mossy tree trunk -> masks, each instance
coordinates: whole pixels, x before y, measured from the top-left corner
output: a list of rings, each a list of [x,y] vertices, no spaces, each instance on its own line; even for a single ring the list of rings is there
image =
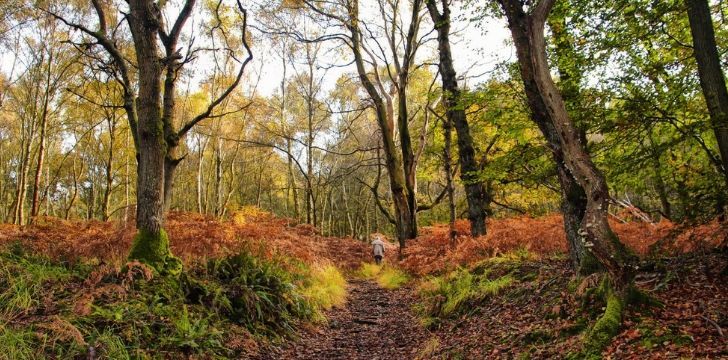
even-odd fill
[[[564,199],[581,198],[578,187],[584,191],[586,203],[578,231],[580,237],[578,246],[570,247],[571,252],[585,250],[584,255],[593,258],[599,266],[608,272],[609,277],[603,291],[607,304],[606,311],[587,336],[587,345],[596,345],[601,348],[592,351],[598,351],[615,335],[621,323],[622,308],[633,285],[634,269],[634,255],[619,240],[608,224],[607,217],[609,194],[607,184],[603,174],[596,167],[587,151],[581,133],[570,117],[564,101],[551,76],[547,60],[544,27],[555,0],[541,0],[524,11],[524,4],[518,0],[498,0],[507,18],[509,27],[516,47],[522,77],[533,119],[547,138],[558,167]],[[564,180],[572,180],[576,183],[570,188],[564,187]]]
[[[544,135],[556,167],[561,190],[562,201],[561,205],[570,258],[577,273],[584,275],[600,270],[601,266],[589,249],[582,233],[582,228],[587,207],[587,195],[584,188],[576,178],[573,170],[568,165],[566,150],[559,130],[554,123],[541,91],[536,81],[536,68],[532,61],[532,53],[536,50],[532,47],[531,30],[533,26],[531,16],[527,14],[517,2],[509,1],[500,1],[501,5],[506,11],[512,36],[517,49],[517,53],[519,60],[520,72],[532,118]],[[572,129],[578,140],[573,142],[580,152],[586,154],[583,131]],[[544,21],[540,26],[543,33]]]
[[[137,103],[139,148],[138,149],[137,207],[136,227],[138,231],[129,254],[129,259],[142,261],[161,271],[166,268],[168,259],[172,257],[167,236],[163,228],[165,191],[165,161],[168,149],[164,134],[164,125],[162,120],[161,83],[162,69],[157,39],[160,28],[161,14],[154,4],[147,0],[130,0],[129,22],[135,49],[139,74],[139,94]]]

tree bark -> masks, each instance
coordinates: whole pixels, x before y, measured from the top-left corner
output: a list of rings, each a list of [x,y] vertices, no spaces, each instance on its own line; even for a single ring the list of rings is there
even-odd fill
[[[415,56],[418,47],[417,40],[417,35],[419,31],[420,15],[419,15],[422,4],[422,0],[414,0],[412,6],[410,22],[405,40],[405,46],[403,59],[401,64],[401,68],[397,69],[398,75],[397,83],[398,95],[398,125],[400,144],[402,155],[407,204],[408,218],[407,227],[405,230],[407,239],[412,239],[417,237],[418,230],[417,223],[417,189],[416,172],[417,164],[412,145],[411,136],[409,130],[409,120],[407,98],[407,91],[409,82],[410,68]],[[395,67],[399,63],[395,60]],[[396,59],[397,53],[393,50]]]
[[[485,235],[487,211],[490,200],[489,196],[479,175],[480,168],[475,158],[475,149],[464,107],[460,102],[461,93],[457,83],[457,76],[454,68],[449,38],[450,28],[450,10],[447,0],[442,1],[442,14],[438,9],[435,0],[426,0],[426,5],[435,25],[435,29],[438,33],[439,67],[442,80],[447,120],[456,128],[458,149],[461,172],[461,178],[464,184],[468,206],[468,215],[471,225],[471,235],[475,237]]]
[[[361,32],[359,26],[359,9],[358,0],[353,0],[349,5],[349,11],[350,19],[347,25],[351,34],[351,42],[356,68],[361,82],[374,104],[376,117],[381,133],[386,166],[389,177],[391,194],[395,210],[395,220],[396,234],[400,247],[400,255],[405,246],[405,241],[416,236],[416,223],[410,210],[409,198],[404,170],[401,158],[397,155],[397,151],[394,139],[394,128],[393,119],[377,89],[369,77],[364,65],[364,60],[361,49],[362,45]]]
[[[198,150],[199,152],[197,161],[196,176],[196,197],[197,213],[204,214],[203,203],[203,193],[202,184],[203,182],[202,169],[204,157],[204,151],[207,146],[208,141],[202,142],[202,137],[203,136],[199,135],[198,140]]]
[[[110,200],[113,187],[113,172],[115,144],[116,114],[107,114],[107,122],[109,130],[109,142],[108,155],[105,170],[105,181],[104,192],[101,207],[102,205],[102,211],[101,211],[104,221],[108,221],[110,214],[109,215]]]
[[[181,262],[170,254],[168,239],[163,227],[165,200],[167,145],[162,117],[161,94],[162,61],[160,55],[157,38],[162,20],[161,13],[156,4],[149,0],[130,0],[128,20],[133,38],[139,73],[137,112],[138,116],[138,139],[137,210],[136,225],[138,232],[129,254],[129,259],[144,261],[160,271],[169,271],[175,273],[181,270]]]
[[[46,72],[45,87],[41,117],[39,146],[38,149],[38,157],[34,179],[33,188],[31,210],[31,222],[38,214],[39,206],[40,180],[43,168],[45,158],[46,146],[46,137],[48,117],[48,112],[52,88],[51,81],[51,71],[54,58],[52,50],[50,51],[48,61]]]
[[[446,117],[443,121],[444,140],[443,157],[444,170],[446,178],[446,183],[448,200],[449,218],[449,238],[453,246],[456,234],[455,224],[456,218],[456,206],[454,198],[454,189],[452,171],[452,158],[451,154],[452,142],[452,129],[451,120]]]
[[[694,55],[698,65],[698,72],[703,93],[710,115],[711,124],[715,134],[722,162],[722,168],[725,182],[728,187],[728,92],[724,75],[721,68],[721,59],[717,48],[709,4],[708,0],[686,0],[687,10],[693,42]]]
[[[585,113],[581,106],[582,99],[581,92],[582,71],[579,62],[579,56],[574,49],[574,40],[567,28],[568,1],[559,1],[554,6],[555,10],[547,19],[554,40],[556,64],[559,76],[559,86],[567,111],[578,130],[578,135],[582,145],[586,149],[587,140],[584,121]],[[546,129],[552,139],[553,146],[559,149],[556,158],[557,172],[562,193],[561,208],[564,220],[565,231],[569,248],[570,258],[578,274],[586,275],[598,270],[598,264],[586,249],[579,233],[579,229],[586,210],[587,201],[585,191],[577,182],[573,175],[567,168],[563,159],[563,152],[555,129]]]
[[[498,0],[506,15],[516,48],[524,84],[531,109],[535,115],[534,119],[542,130],[551,126],[556,134],[566,168],[585,191],[587,202],[583,218],[580,224],[579,232],[585,247],[609,273],[613,284],[618,289],[623,289],[632,284],[634,273],[633,268],[634,256],[619,240],[608,224],[609,193],[604,176],[593,163],[580,138],[578,129],[570,119],[563,100],[551,77],[546,57],[546,46],[544,34],[545,21],[554,3],[554,0],[541,0],[527,15],[524,11],[521,2],[517,0]]]

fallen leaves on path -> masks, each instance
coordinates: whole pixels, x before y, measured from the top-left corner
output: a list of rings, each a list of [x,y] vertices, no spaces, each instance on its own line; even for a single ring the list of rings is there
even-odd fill
[[[422,350],[422,346],[429,337],[427,331],[421,326],[410,308],[415,300],[412,289],[405,287],[395,290],[384,290],[371,280],[352,279],[349,284],[349,297],[345,307],[332,309],[327,315],[328,319],[326,323],[316,327],[310,328],[302,333],[299,339],[292,340],[278,348],[261,355],[258,359],[335,359],[358,360],[395,359],[400,360],[417,358]]]

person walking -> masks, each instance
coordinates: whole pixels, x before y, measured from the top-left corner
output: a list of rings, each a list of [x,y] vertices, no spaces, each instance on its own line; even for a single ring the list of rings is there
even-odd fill
[[[376,265],[380,265],[381,264],[384,254],[385,250],[384,243],[381,239],[381,235],[376,235],[374,240],[372,242],[372,250]]]

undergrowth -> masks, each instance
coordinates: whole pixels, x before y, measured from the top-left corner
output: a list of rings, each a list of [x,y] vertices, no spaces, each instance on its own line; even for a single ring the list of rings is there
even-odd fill
[[[515,283],[532,279],[534,274],[521,270],[521,264],[533,257],[528,251],[520,250],[482,261],[469,268],[460,267],[443,275],[426,277],[418,286],[418,294],[421,300],[416,308],[424,325],[428,327],[437,327],[443,320],[451,319],[464,314],[469,310],[474,310],[482,302],[489,297],[497,295]]]
[[[409,276],[402,270],[396,267],[385,265],[378,265],[370,263],[362,263],[357,275],[363,278],[376,280],[379,286],[386,289],[396,289],[407,283],[409,280]]]
[[[475,304],[487,297],[498,294],[502,289],[512,284],[514,280],[511,276],[507,275],[491,279],[487,275],[476,275],[465,269],[459,269],[445,275],[428,279],[421,284],[418,291],[422,299],[420,310],[424,325],[428,327],[438,324],[440,320],[454,317],[461,314]]]
[[[298,323],[319,318],[322,310],[342,304],[345,298],[345,280],[335,266],[313,266],[289,259],[264,260],[246,252],[189,266],[179,277],[159,276],[147,266],[137,262],[127,263],[123,270],[109,265],[67,264],[18,251],[0,252],[0,358],[23,359],[56,358],[103,358],[118,359],[191,357],[196,358],[219,358],[244,357],[252,341],[275,341],[292,334]]]
[[[346,301],[346,280],[341,272],[334,265],[323,265],[319,266],[315,266],[312,270],[309,278],[303,290],[303,294],[313,305],[322,310],[328,310],[334,307],[338,307],[343,306]]]

